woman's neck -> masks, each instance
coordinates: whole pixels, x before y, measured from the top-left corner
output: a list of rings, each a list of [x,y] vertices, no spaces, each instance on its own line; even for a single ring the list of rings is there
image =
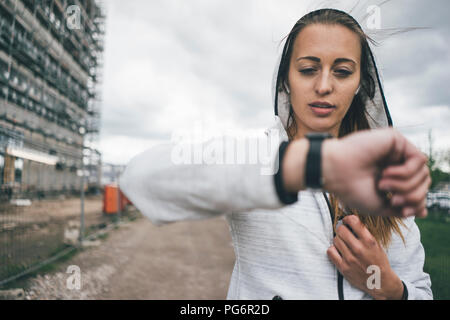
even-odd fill
[[[317,132],[319,131],[314,131],[301,128],[298,128],[294,138],[293,140],[301,139],[305,137],[307,133],[313,132]],[[324,131],[322,132],[327,132],[334,136],[332,137],[338,137],[339,135],[339,131],[340,127],[339,125],[329,130]]]

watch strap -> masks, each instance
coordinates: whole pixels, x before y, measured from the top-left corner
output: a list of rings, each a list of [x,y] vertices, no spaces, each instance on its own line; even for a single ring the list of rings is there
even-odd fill
[[[307,154],[305,170],[305,184],[307,188],[316,189],[320,189],[323,187],[322,174],[322,170],[321,166],[322,162],[322,144],[325,139],[333,137],[328,133],[313,133],[311,134],[307,134],[305,138],[308,138],[310,146]]]
[[[408,300],[408,290],[406,285],[402,280],[403,288],[403,292],[401,300]]]
[[[275,187],[278,197],[282,203],[287,205],[295,203],[298,199],[298,193],[292,193],[287,191],[284,187],[282,165],[284,156],[287,148],[290,142],[284,141],[279,145],[278,158],[278,170],[274,176]]]

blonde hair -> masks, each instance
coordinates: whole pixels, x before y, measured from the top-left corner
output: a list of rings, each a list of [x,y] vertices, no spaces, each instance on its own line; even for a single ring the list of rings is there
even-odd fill
[[[350,212],[344,213],[343,209],[340,206],[340,202],[338,198],[334,195],[330,193],[330,198],[331,206],[334,212],[334,216],[333,229],[336,233],[336,226],[340,218],[346,215],[353,214],[359,217],[360,220],[374,237],[379,244],[385,248],[387,248],[391,242],[392,232],[397,233],[401,238],[405,245],[405,240],[401,232],[399,225],[400,224],[406,227],[402,220],[400,218],[392,217],[376,216],[364,214],[360,214],[357,210],[353,209],[349,209]]]

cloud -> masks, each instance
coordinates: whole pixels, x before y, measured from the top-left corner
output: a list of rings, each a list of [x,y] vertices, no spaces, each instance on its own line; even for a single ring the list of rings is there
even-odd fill
[[[107,25],[103,95],[101,149],[105,162],[127,163],[137,152],[159,141],[167,140],[176,129],[191,128],[198,120],[212,127],[219,126],[231,128],[255,128],[267,126],[273,118],[271,86],[275,63],[280,50],[279,43],[300,17],[310,10],[333,3],[342,8],[352,8],[352,1],[293,1],[258,0],[248,1],[215,1],[135,0],[129,1],[107,0]],[[440,137],[449,137],[449,130],[445,124],[449,122],[450,94],[446,87],[449,82],[450,47],[447,40],[450,28],[446,15],[449,2],[440,0],[433,3],[433,8],[425,1],[388,1],[382,8],[382,26],[386,28],[397,27],[428,26],[432,29],[414,31],[390,37],[374,50],[383,78],[386,97],[395,121],[410,138],[417,141],[426,136],[429,129],[434,128]],[[362,15],[369,3],[365,1],[355,11]],[[449,143],[440,138],[439,146],[450,148]]]

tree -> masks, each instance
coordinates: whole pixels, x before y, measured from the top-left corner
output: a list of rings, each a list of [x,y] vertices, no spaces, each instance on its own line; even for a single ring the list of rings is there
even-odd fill
[[[430,129],[428,136],[429,144],[428,164],[427,164],[430,171],[430,175],[432,180],[432,183],[429,190],[433,190],[439,183],[444,181],[446,182],[450,182],[450,172],[447,172],[440,168],[440,165],[447,164],[447,166],[450,162],[450,150],[445,150],[438,153],[433,151],[433,142],[432,133]]]

